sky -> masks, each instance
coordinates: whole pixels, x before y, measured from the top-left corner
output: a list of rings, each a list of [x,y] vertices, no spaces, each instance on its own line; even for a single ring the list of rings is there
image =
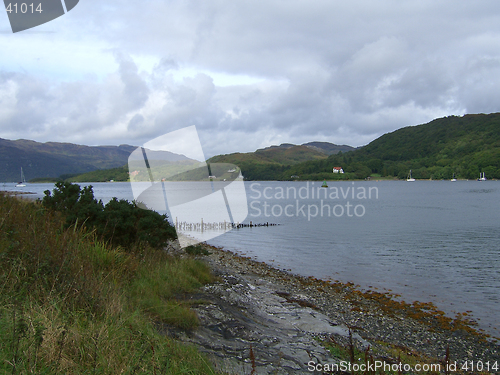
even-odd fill
[[[41,26],[13,34],[5,11],[0,13],[0,138],[66,142],[90,145],[140,145],[169,132],[193,125],[197,128],[206,157],[235,152],[248,152],[275,144],[320,141],[361,147],[383,134],[406,126],[423,124],[441,116],[500,112],[500,5],[499,1],[413,0],[212,0],[208,1],[174,0],[80,0],[79,4],[65,15]]]

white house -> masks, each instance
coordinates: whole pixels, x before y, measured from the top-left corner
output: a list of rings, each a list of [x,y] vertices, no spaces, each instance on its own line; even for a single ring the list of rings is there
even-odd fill
[[[333,167],[333,173],[344,173],[343,169],[340,167]]]

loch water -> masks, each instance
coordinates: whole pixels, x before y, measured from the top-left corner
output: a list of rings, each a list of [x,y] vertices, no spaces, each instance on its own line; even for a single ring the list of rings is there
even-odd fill
[[[248,205],[247,223],[274,223],[280,225],[236,229],[209,240],[210,244],[220,246],[279,268],[303,275],[355,283],[363,288],[399,294],[404,301],[432,302],[451,316],[458,312],[471,311],[472,317],[478,321],[479,327],[498,337],[500,331],[500,181],[414,181],[374,181],[336,182],[328,181],[329,188],[320,188],[322,182],[245,182]],[[96,197],[105,201],[115,197],[133,200],[129,183],[92,183]],[[24,190],[36,192],[38,197],[43,196],[43,191],[52,188],[53,184],[29,184]],[[186,192],[196,187],[195,183],[179,183],[179,191]],[[0,190],[17,190],[13,184],[4,184]]]

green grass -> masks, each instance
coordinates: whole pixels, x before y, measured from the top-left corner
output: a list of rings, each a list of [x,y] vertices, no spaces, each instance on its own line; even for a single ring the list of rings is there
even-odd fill
[[[181,303],[173,299],[174,295],[185,293],[193,292],[204,283],[210,282],[212,278],[205,265],[193,259],[172,259],[170,262],[157,265],[153,264],[149,264],[139,270],[137,278],[132,282],[131,289],[131,294],[135,304],[139,306],[145,311],[167,323],[185,329],[189,329],[194,327],[199,323],[195,313]]]
[[[163,323],[191,330],[198,322],[195,314],[185,305],[175,299],[176,295],[192,292],[212,279],[209,269],[201,262],[189,257],[181,259],[169,257],[164,251],[142,246],[126,250],[97,241],[94,234],[72,227],[64,230],[64,218],[43,208],[38,204],[18,200],[0,195],[0,338],[0,373],[13,374],[155,374],[196,374],[215,373],[207,362],[193,347],[184,345],[157,332],[154,324]]]
[[[186,253],[190,254],[191,255],[210,255],[210,252],[203,247],[199,245],[193,245],[185,248]]]

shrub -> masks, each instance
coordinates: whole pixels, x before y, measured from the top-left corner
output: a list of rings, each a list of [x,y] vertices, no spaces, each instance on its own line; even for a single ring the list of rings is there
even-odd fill
[[[166,246],[168,240],[176,237],[175,229],[169,224],[167,215],[162,215],[154,211],[142,209],[134,202],[130,202],[114,198],[104,206],[101,200],[96,200],[93,193],[92,186],[82,188],[78,185],[67,182],[57,182],[52,193],[47,190],[42,201],[43,206],[48,209],[62,212],[66,219],[66,227],[82,225],[95,232],[102,240],[107,241],[116,246],[121,246],[127,248],[139,243],[146,243],[151,246],[157,248]]]

